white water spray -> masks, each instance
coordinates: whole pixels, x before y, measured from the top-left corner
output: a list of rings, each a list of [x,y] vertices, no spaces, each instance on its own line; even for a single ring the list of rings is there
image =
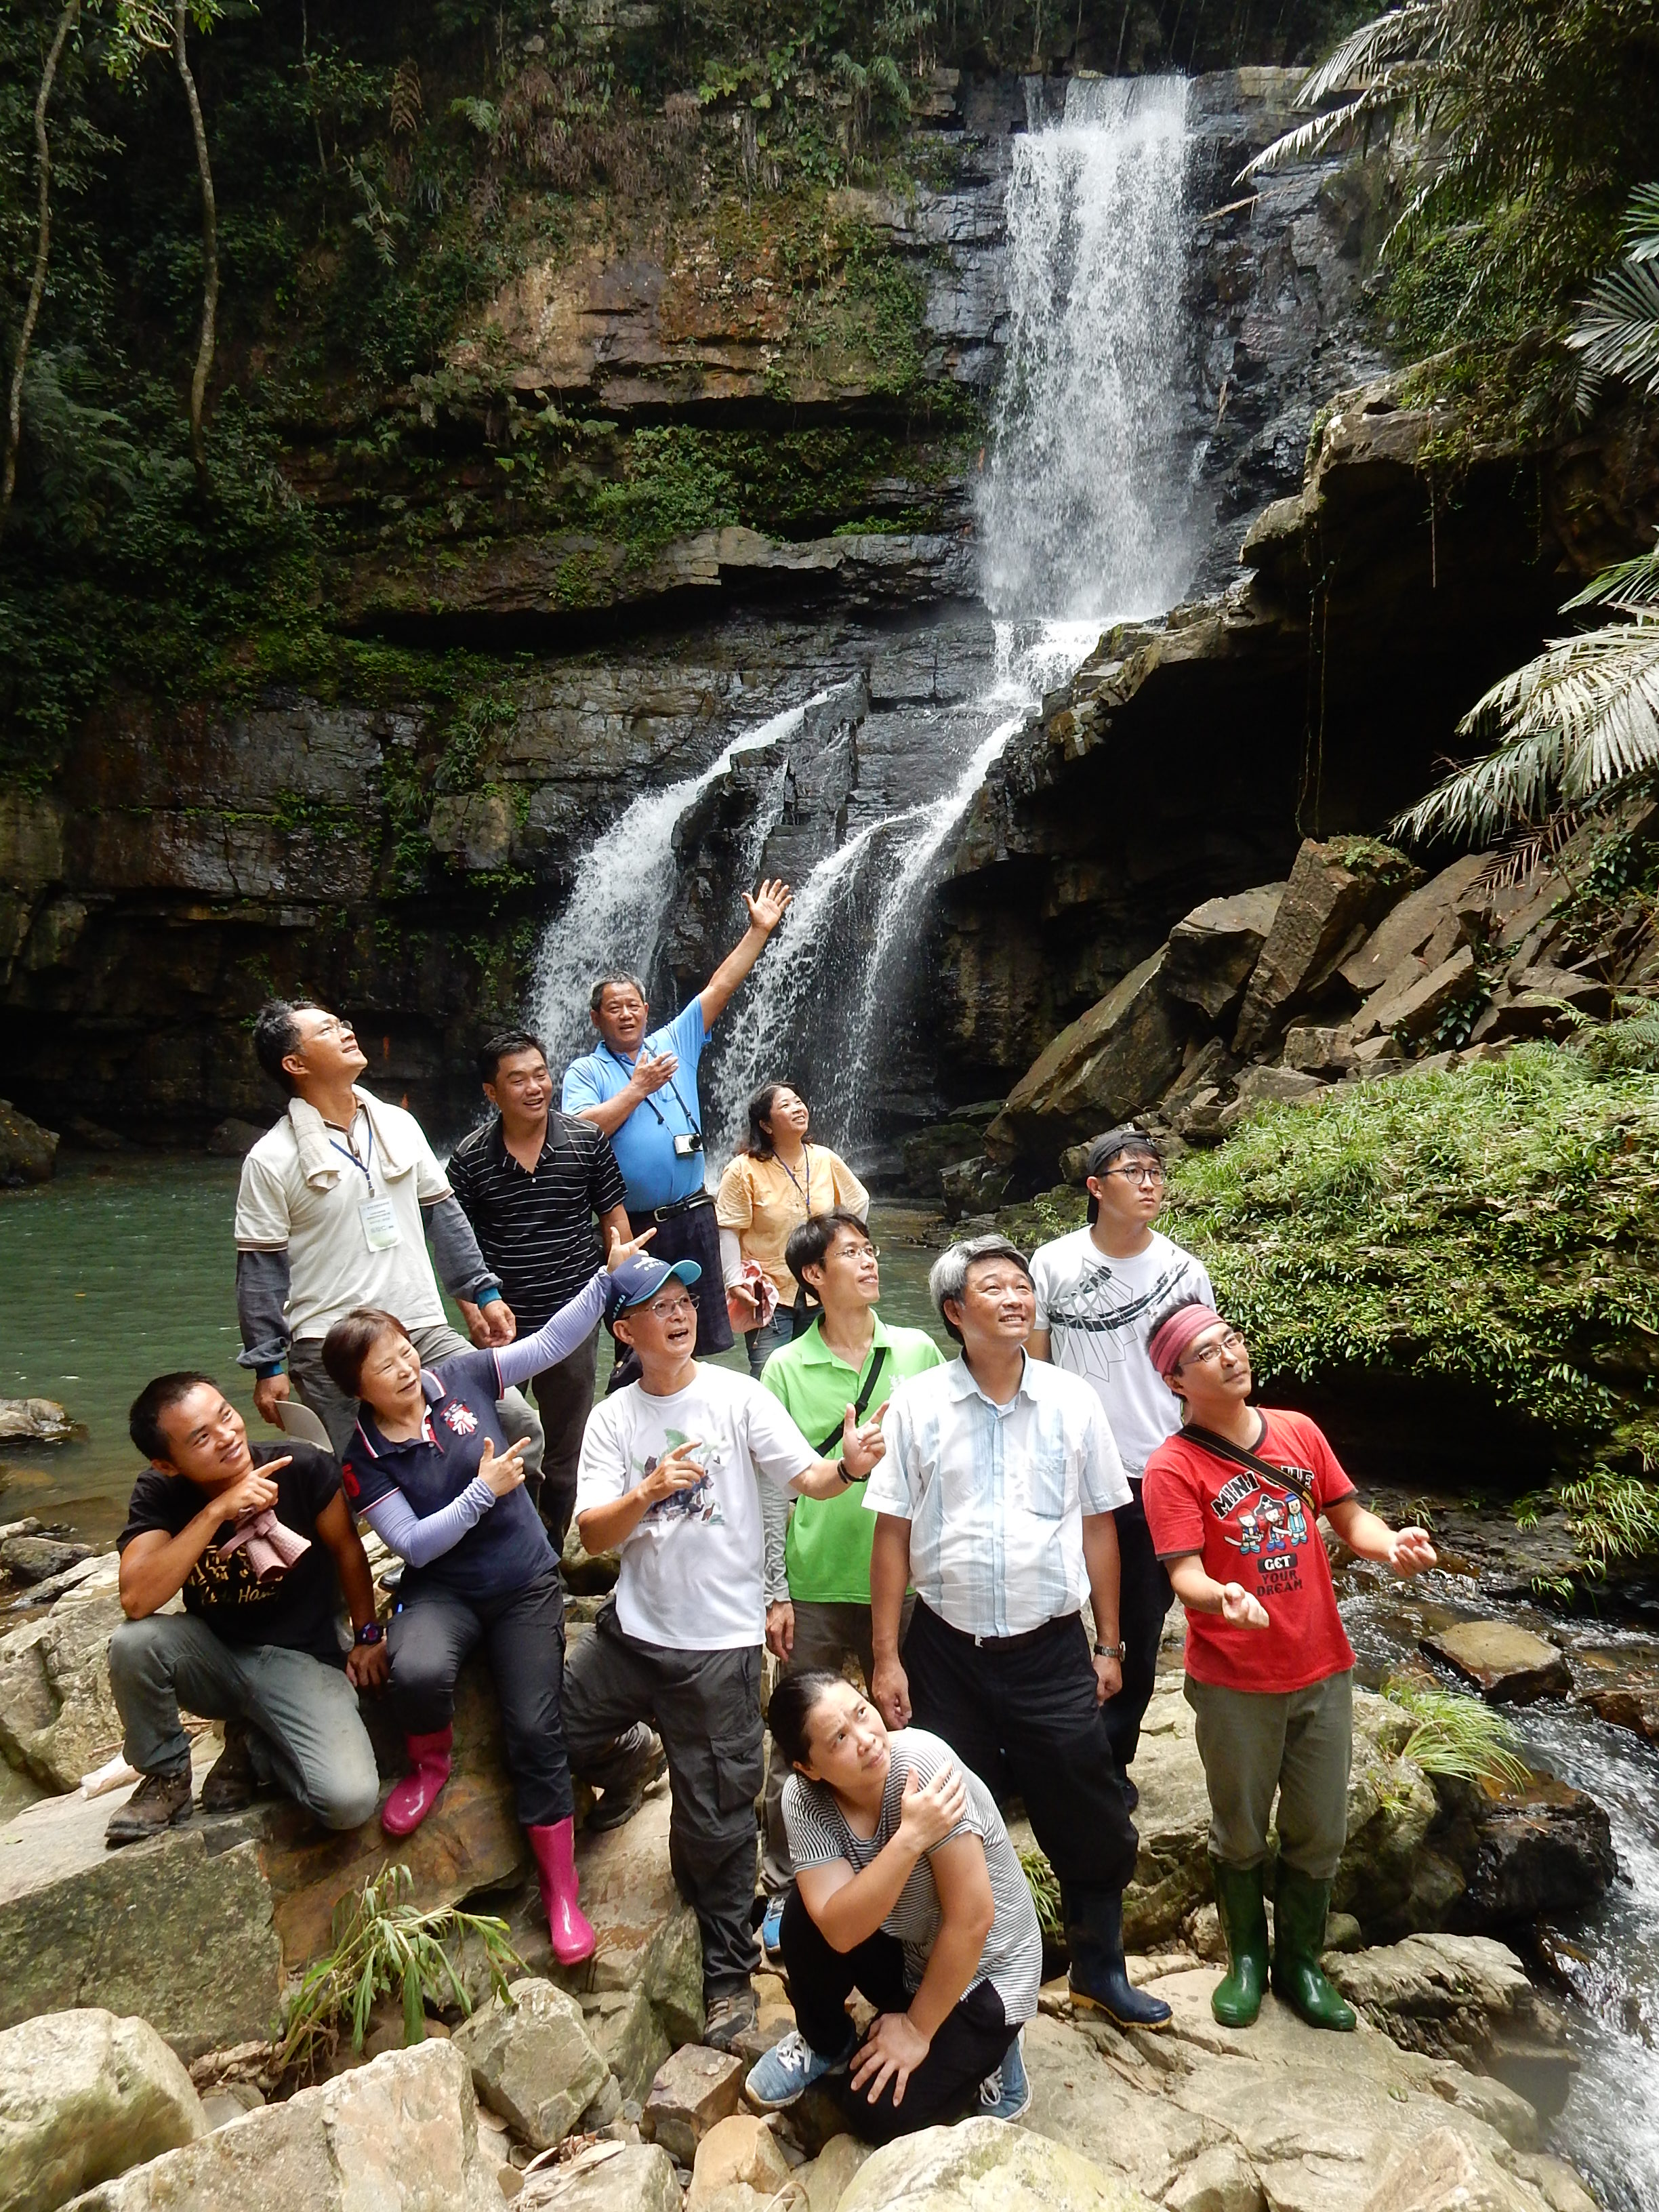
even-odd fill
[[[1155,77],[1071,81],[1062,122],[1016,139],[1006,205],[1010,333],[981,509],[986,599],[998,615],[1106,619],[1158,614],[1176,602],[1192,575],[1179,381],[1184,257],[1185,79]]]

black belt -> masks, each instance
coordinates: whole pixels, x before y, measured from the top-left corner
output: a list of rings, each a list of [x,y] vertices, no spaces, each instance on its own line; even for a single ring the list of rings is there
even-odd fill
[[[950,1635],[981,1650],[995,1652],[1011,1651],[1031,1644],[1077,1620],[1079,1616],[1073,1614],[1054,1617],[1032,1630],[1005,1637],[976,1634],[957,1629],[922,1601],[917,1599],[918,1610],[924,1611]]]
[[[668,1219],[680,1215],[697,1207],[714,1205],[714,1200],[706,1190],[671,1203],[666,1206],[635,1214],[630,1208],[629,1218],[631,1222],[638,1222],[647,1225],[658,1225]]]

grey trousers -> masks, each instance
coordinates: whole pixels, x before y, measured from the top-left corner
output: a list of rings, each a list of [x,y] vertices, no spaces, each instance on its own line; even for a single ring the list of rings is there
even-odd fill
[[[179,1705],[206,1718],[244,1720],[256,1771],[291,1796],[327,1828],[354,1829],[372,1816],[380,1786],[374,1754],[358,1710],[357,1693],[343,1670],[307,1653],[276,1646],[232,1647],[192,1615],[159,1613],[120,1624],[112,1638],[107,1659],[114,1698],[125,1726],[125,1757],[143,1773],[172,1773],[188,1766],[191,1747],[179,1720]]]
[[[848,1657],[857,1660],[867,1689],[873,1672],[872,1615],[869,1605],[793,1600],[794,1631],[791,1658],[780,1668],[780,1676],[819,1668],[841,1674]],[[795,1877],[781,1812],[781,1794],[789,1769],[769,1738],[766,1744],[767,1770],[763,1804],[764,1840],[762,1866],[763,1886],[769,1894],[787,1887]],[[902,1644],[915,1603],[914,1594],[908,1594],[902,1610],[900,1639]]]
[[[1243,1691],[1186,1680],[1185,1694],[1195,1714],[1195,1735],[1212,1805],[1211,1852],[1224,1863],[1248,1869],[1265,1860],[1275,1792],[1279,1798],[1277,1821],[1280,1859],[1314,1881],[1333,1879],[1346,1842],[1347,1794],[1352,1743],[1352,1677],[1347,1669],[1300,1690],[1281,1694]]]
[[[356,1424],[357,1402],[341,1393],[322,1365],[322,1340],[309,1338],[291,1343],[289,1354],[289,1370],[298,1397],[326,1426],[337,1458],[343,1457]],[[513,1389],[497,1404],[505,1440],[510,1444],[523,1437],[531,1440],[524,1461],[527,1481],[538,1476],[545,1446],[541,1420],[520,1389]],[[476,1348],[446,1323],[415,1329],[410,1335],[423,1364],[428,1366],[443,1358]]]
[[[563,1360],[534,1376],[530,1383],[546,1435],[540,1485],[527,1484],[556,1555],[561,1556],[574,1510],[578,1464],[586,1420],[595,1397],[599,1333],[597,1329]]]
[[[635,1748],[617,1742],[635,1723],[655,1727],[667,1755],[671,1787],[670,1862],[677,1887],[695,1910],[702,1935],[705,2002],[748,1988],[759,1955],[751,1923],[757,1869],[756,1799],[762,1785],[761,1646],[693,1651],[643,1644],[622,1632],[612,1599],[604,1606],[592,1629],[568,1653],[562,1686],[565,1738],[572,1771],[603,1790],[611,1773],[638,1765]]]

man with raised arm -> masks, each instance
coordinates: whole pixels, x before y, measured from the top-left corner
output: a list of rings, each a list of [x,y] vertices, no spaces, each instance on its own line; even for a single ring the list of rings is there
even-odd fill
[[[696,1261],[649,1263],[639,1262],[639,1296],[611,1322],[619,1346],[636,1353],[641,1379],[611,1394],[589,1417],[579,1470],[576,1526],[589,1553],[620,1552],[619,1578],[590,1633],[572,1650],[564,1675],[564,1728],[572,1771],[601,1789],[628,1781],[619,1741],[641,1721],[654,1725],[667,1756],[672,1792],[670,1860],[677,1886],[696,1911],[702,1931],[707,2044],[725,2050],[755,2021],[753,1906],[757,1864],[756,1798],[762,1786],[761,1671],[764,1612],[760,1478],[795,1496],[830,1499],[867,1475],[884,1449],[878,1424],[856,1422],[851,1401],[842,1409],[842,1458],[833,1461],[806,1439],[773,1396],[749,1376],[696,1360]]]
[[[155,1378],[131,1407],[130,1435],[150,1465],[137,1483],[118,1543],[123,1621],[111,1640],[108,1665],[128,1760],[143,1779],[106,1829],[110,1846],[145,1840],[191,1815],[191,1753],[179,1709],[224,1721],[225,1751],[203,1783],[204,1811],[238,1811],[267,1783],[280,1786],[328,1828],[355,1828],[373,1815],[380,1790],[374,1755],[357,1708],[357,1689],[383,1684],[387,1666],[367,1559],[343,1496],[339,1467],[326,1453],[301,1443],[250,1447],[243,1419],[209,1376],[183,1371]],[[356,1640],[343,1656],[338,1624],[343,1591]],[[183,1613],[162,1610],[182,1591]]]
[[[356,1410],[331,1380],[322,1363],[322,1344],[332,1323],[359,1306],[394,1313],[427,1364],[470,1348],[446,1318],[428,1241],[446,1289],[477,1314],[473,1334],[481,1346],[511,1342],[517,1322],[415,1117],[374,1096],[357,1081],[368,1065],[349,1023],[312,1001],[271,1000],[258,1011],[252,1038],[263,1070],[288,1096],[288,1111],[252,1149],[243,1163],[235,1220],[238,1315],[244,1346],[238,1362],[256,1372],[255,1404],[265,1421],[281,1426],[280,1404],[294,1394],[324,1421],[337,1458],[351,1437]],[[525,1438],[526,1478],[540,1474],[542,1425],[520,1392],[510,1390],[501,1403],[501,1425],[508,1442]]]
[[[1026,1355],[1036,1302],[1028,1262],[1006,1239],[987,1235],[952,1245],[933,1267],[929,1292],[962,1358],[900,1384],[885,1418],[886,1455],[866,1488],[866,1508],[878,1516],[871,1560],[875,1702],[890,1728],[920,1727],[942,1737],[998,1796],[1018,1794],[1060,1886],[1073,2005],[1102,2010],[1120,2026],[1164,2027],[1170,2008],[1127,1979],[1121,1923],[1121,1893],[1134,1868],[1138,1840],[1099,1708],[1121,1686],[1118,1553],[1114,1513],[1129,1497],[1121,1463],[1095,1394],[1078,1378]],[[900,1659],[900,1616],[908,1580],[917,1598]],[[1096,1624],[1092,1657],[1080,1615],[1086,1595]]]
[[[650,1031],[645,987],[638,977],[617,972],[595,980],[589,1009],[599,1041],[593,1052],[573,1062],[564,1074],[562,1102],[564,1111],[592,1123],[610,1139],[624,1180],[626,1208],[634,1232],[655,1226],[654,1257],[669,1261],[687,1258],[697,1266],[698,1342],[704,1354],[725,1351],[734,1342],[724,1285],[714,1200],[706,1188],[702,1110],[697,1084],[698,1064],[715,1024],[759,958],[792,900],[788,885],[776,880],[762,882],[756,895],[743,894],[750,927],[701,991],[672,1024]],[[630,1360],[617,1369],[623,1382],[638,1370]]]

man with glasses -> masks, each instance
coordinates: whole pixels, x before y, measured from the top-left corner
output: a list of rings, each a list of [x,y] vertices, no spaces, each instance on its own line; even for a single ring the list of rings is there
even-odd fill
[[[833,1459],[839,1455],[844,1410],[850,1401],[864,1419],[878,1419],[896,1382],[943,1364],[943,1353],[926,1330],[886,1324],[877,1310],[881,1291],[878,1249],[857,1212],[841,1207],[811,1216],[791,1231],[784,1265],[817,1309],[810,1328],[770,1356],[760,1379],[805,1434]],[[870,1561],[875,1524],[858,1486],[825,1502],[805,1499],[793,1507],[769,1485],[761,1496],[766,1529],[766,1644],[786,1674],[824,1668],[838,1674],[855,1658],[868,1687],[874,1672],[870,1597]],[[794,1875],[781,1808],[785,1764],[775,1756],[769,1762],[765,1796],[764,1887],[774,1893],[786,1888]],[[770,1921],[763,1939],[775,1948]]]
[[[368,1065],[349,1023],[312,1001],[271,1000],[258,1011],[252,1041],[263,1070],[288,1096],[288,1111],[249,1152],[243,1164],[235,1218],[238,1315],[244,1346],[238,1362],[256,1372],[255,1406],[266,1422],[283,1426],[281,1406],[294,1395],[324,1422],[338,1458],[350,1437],[358,1410],[332,1383],[322,1364],[322,1344],[331,1324],[358,1306],[395,1314],[426,1364],[471,1348],[448,1323],[437,1282],[478,1313],[474,1334],[480,1346],[512,1342],[517,1322],[415,1117],[372,1095],[357,1080]],[[501,1425],[509,1443],[526,1440],[526,1478],[538,1477],[544,1444],[541,1423],[516,1389],[500,1401]]]
[[[621,972],[602,976],[592,984],[589,1011],[599,1040],[595,1051],[572,1062],[564,1073],[562,1111],[591,1123],[609,1138],[623,1179],[625,1208],[635,1234],[655,1227],[653,1257],[696,1261],[700,1348],[707,1355],[732,1346],[714,1200],[706,1187],[703,1121],[696,1072],[713,1027],[757,961],[792,900],[787,884],[767,880],[754,896],[743,893],[750,926],[698,994],[670,1025],[649,1031],[646,988],[638,977]],[[619,1361],[610,1387],[615,1390],[635,1378],[638,1365],[630,1358]]]
[[[1107,1733],[1134,1805],[1139,1795],[1127,1776],[1154,1684],[1162,1627],[1174,1594],[1152,1542],[1142,1502],[1142,1483],[1148,1458],[1180,1424],[1176,1403],[1146,1355],[1152,1325],[1170,1306],[1190,1300],[1214,1303],[1211,1282],[1201,1263],[1152,1226],[1164,1203],[1165,1182],[1161,1156],[1149,1134],[1132,1126],[1115,1128],[1094,1140],[1087,1158],[1088,1225],[1038,1248],[1030,1261],[1037,1305],[1028,1350],[1089,1382],[1098,1396],[1128,1477],[1132,1500],[1115,1514],[1121,1564],[1120,1636],[1127,1648],[1121,1688],[1103,1708]]]
[[[588,1553],[619,1552],[619,1577],[590,1632],[572,1650],[563,1678],[563,1723],[572,1771],[603,1790],[627,1787],[637,1768],[627,1732],[643,1721],[654,1726],[667,1757],[671,1784],[670,1861],[676,1884],[697,1914],[702,1942],[706,2045],[726,2050],[754,2022],[756,1802],[763,1778],[760,1682],[765,1618],[760,1479],[793,1496],[831,1499],[866,1478],[884,1450],[880,1425],[842,1403],[838,1460],[806,1438],[775,1397],[746,1375],[697,1362],[696,1261],[656,1264],[646,1255],[639,1297],[611,1322],[619,1348],[636,1355],[640,1379],[611,1394],[589,1417],[579,1465],[575,1524]]]

